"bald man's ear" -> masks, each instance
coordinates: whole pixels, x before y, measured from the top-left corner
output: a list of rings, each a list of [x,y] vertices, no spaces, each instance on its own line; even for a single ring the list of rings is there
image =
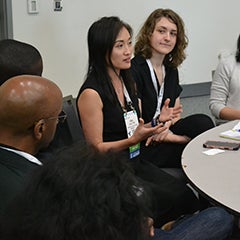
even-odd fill
[[[39,120],[35,125],[34,128],[34,135],[39,141],[42,137],[46,127],[44,119]]]

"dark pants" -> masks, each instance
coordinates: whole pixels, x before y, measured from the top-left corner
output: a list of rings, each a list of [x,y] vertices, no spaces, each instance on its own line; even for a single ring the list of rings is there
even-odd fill
[[[170,143],[166,143],[156,143],[155,145],[151,145],[147,147],[142,142],[141,149],[141,154],[143,159],[148,161],[162,168],[181,168],[181,156],[186,144]],[[214,124],[212,120],[209,116],[202,114],[195,114],[181,119],[174,124],[170,129],[174,133],[178,135],[185,135],[192,139],[204,132],[214,127]]]
[[[233,226],[233,217],[228,213],[224,209],[216,207],[206,209],[198,214],[195,214],[189,217],[185,218],[175,225],[172,230],[168,231],[164,231],[160,229],[155,229],[155,236],[151,239],[156,240],[214,240],[220,240],[229,239],[228,237],[232,234]]]
[[[140,178],[143,183],[145,187],[151,191],[151,195],[153,216],[155,222],[155,226],[160,226],[167,222],[177,218],[184,214],[189,214],[194,212],[199,209],[199,201],[195,195],[189,187],[181,181],[166,173],[156,166],[147,161],[142,160],[140,157],[135,159],[130,160],[133,168],[134,168],[136,176]]]

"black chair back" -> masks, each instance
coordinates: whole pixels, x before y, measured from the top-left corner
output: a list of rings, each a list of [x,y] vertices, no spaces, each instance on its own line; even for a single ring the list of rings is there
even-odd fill
[[[76,107],[76,100],[71,96],[73,95],[70,95],[63,98],[63,108],[64,112],[68,115],[64,123],[59,123],[57,126],[56,132],[53,140],[47,149],[40,151],[36,156],[40,161],[44,162],[44,160],[48,160],[48,159],[53,157],[55,151],[70,145],[76,142],[84,141],[83,133],[81,127]]]

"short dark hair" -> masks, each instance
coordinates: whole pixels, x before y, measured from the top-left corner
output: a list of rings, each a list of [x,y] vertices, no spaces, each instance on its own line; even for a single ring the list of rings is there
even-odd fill
[[[55,160],[50,161],[36,171],[26,190],[8,210],[3,222],[4,230],[9,236],[3,239],[28,240],[38,240],[42,239],[49,240],[68,240],[72,239],[91,240],[99,239],[100,240],[140,240],[147,239],[146,222],[146,217],[149,216],[148,207],[148,195],[142,183],[135,177],[127,160],[118,154],[100,154],[85,145],[76,144],[76,145],[60,152]]]
[[[40,52],[33,46],[27,43],[26,43],[11,39],[5,39],[0,41],[0,86],[7,80],[12,77],[25,74],[41,76],[43,70],[43,66],[42,59]]]

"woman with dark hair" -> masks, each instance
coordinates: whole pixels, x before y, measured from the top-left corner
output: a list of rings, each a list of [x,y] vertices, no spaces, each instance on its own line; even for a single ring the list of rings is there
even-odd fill
[[[175,223],[173,229],[168,231],[152,228],[153,220],[148,217],[150,213],[149,206],[149,193],[141,181],[135,177],[127,162],[118,154],[100,154],[83,145],[78,144],[62,151],[57,155],[55,160],[50,161],[34,173],[26,189],[15,200],[7,210],[1,224],[1,233],[0,238],[6,240],[111,240],[145,240],[149,239],[158,240],[171,240],[175,239],[182,240],[219,240],[226,239],[231,232],[232,226],[232,216],[222,209],[214,207]]]
[[[132,31],[129,25],[123,22],[118,17],[104,17],[93,23],[89,29],[88,34],[89,64],[87,76],[79,92],[77,99],[77,107],[84,135],[88,143],[93,146],[99,151],[103,153],[108,152],[124,152],[129,160],[135,172],[136,176],[140,177],[150,187],[153,192],[153,217],[156,225],[159,226],[184,214],[195,212],[199,207],[199,202],[192,190],[183,183],[146,161],[141,157],[140,142],[158,132],[161,132],[167,128],[160,125],[152,127],[150,123],[145,124],[141,117],[134,82],[132,78],[130,69],[132,52],[133,48],[132,43]]]
[[[142,112],[142,117],[145,122],[153,121],[153,123],[157,122],[164,122],[168,128],[163,132],[154,135],[142,144],[142,153],[145,159],[160,167],[176,167],[181,168],[181,158],[182,152],[188,142],[201,133],[213,127],[214,123],[209,116],[202,114],[196,114],[181,118],[182,106],[180,102],[180,95],[182,88],[179,83],[178,67],[180,66],[186,57],[185,50],[188,44],[188,40],[186,36],[183,21],[177,13],[170,9],[155,9],[148,17],[144,23],[137,36],[135,47],[135,56],[132,60],[132,73],[137,85],[138,93],[141,102]],[[165,118],[163,113],[166,106],[173,111],[169,119]]]
[[[217,125],[231,120],[235,120],[240,119],[240,97],[239,93],[240,89],[240,34],[237,41],[237,49],[235,53],[226,57],[221,59],[214,73],[211,87],[210,104],[210,109],[212,113],[216,120]]]

